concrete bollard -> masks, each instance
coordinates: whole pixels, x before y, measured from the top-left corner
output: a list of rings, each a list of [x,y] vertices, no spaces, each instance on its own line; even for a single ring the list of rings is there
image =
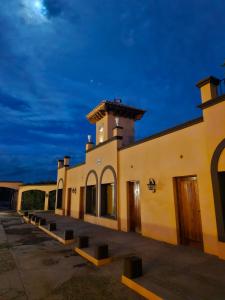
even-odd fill
[[[79,236],[78,239],[78,248],[85,248],[89,247],[89,237],[87,236]]]
[[[74,234],[73,230],[65,230],[64,235],[64,239],[67,240],[72,240],[74,238]]]
[[[96,245],[94,249],[94,255],[96,259],[104,259],[109,257],[108,250],[108,245],[106,244],[98,244],[100,245]]]
[[[131,279],[134,278],[136,278],[142,276],[142,259],[140,257],[134,256],[130,256],[132,257],[125,258],[124,262],[124,266],[123,275]]]
[[[56,223],[52,223],[54,222],[50,223],[49,223],[48,227],[49,231],[56,231]]]
[[[39,221],[39,226],[46,225],[46,219],[44,218],[40,218]]]
[[[30,213],[28,215],[29,220],[32,220],[33,215],[34,214]]]
[[[38,216],[36,216],[35,219],[35,224],[39,224],[40,217]]]

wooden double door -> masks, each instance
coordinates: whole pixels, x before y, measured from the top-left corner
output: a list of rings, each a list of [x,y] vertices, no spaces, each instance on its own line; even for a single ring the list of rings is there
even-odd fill
[[[129,182],[127,183],[128,197],[128,226],[130,231],[132,231],[140,233],[141,231],[141,217],[140,198],[140,183],[137,181],[133,182]]]
[[[197,176],[189,176],[187,177],[182,177],[176,178],[177,202],[179,224],[180,240],[181,244],[189,245],[192,246],[202,248],[203,243],[202,230],[201,218],[199,200],[198,193]]]

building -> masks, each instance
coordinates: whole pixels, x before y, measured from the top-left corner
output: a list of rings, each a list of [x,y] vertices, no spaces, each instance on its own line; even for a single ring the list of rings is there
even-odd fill
[[[86,155],[85,162],[76,166],[69,166],[69,156],[58,162],[56,214],[65,215],[117,230],[126,231],[135,231],[144,236],[176,245],[183,244],[202,248],[205,252],[213,254],[225,259],[225,94],[218,92],[221,81],[212,76],[200,81],[197,85],[200,89],[202,102],[200,106],[202,110],[202,117],[138,141],[134,142],[134,124],[136,120],[140,120],[144,114],[143,110],[127,106],[118,101],[103,101],[87,115],[87,119],[96,126],[96,146],[89,135],[86,146]]]

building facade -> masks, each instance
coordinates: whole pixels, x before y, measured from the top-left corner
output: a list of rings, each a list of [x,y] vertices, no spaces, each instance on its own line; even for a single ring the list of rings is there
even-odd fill
[[[69,167],[69,156],[58,162],[56,214],[65,215],[117,230],[126,231],[134,231],[147,237],[173,244],[183,244],[202,248],[205,252],[213,254],[225,259],[225,95],[218,92],[218,87],[221,81],[212,76],[201,81],[196,85],[200,88],[202,103],[200,107],[202,111],[202,117],[138,141],[134,142],[134,123],[142,118],[144,111],[140,109],[127,106],[118,101],[103,101],[92,111],[87,115],[87,119],[96,126],[96,146],[92,143],[90,135],[86,146],[86,154],[85,163],[73,167]]]

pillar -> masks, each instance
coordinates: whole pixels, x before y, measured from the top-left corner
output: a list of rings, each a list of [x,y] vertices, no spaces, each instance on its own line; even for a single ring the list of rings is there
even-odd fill
[[[21,210],[22,198],[22,192],[19,188],[17,199],[17,211],[20,211]]]
[[[49,206],[49,193],[47,192],[45,192],[45,197],[44,210],[47,211]]]

